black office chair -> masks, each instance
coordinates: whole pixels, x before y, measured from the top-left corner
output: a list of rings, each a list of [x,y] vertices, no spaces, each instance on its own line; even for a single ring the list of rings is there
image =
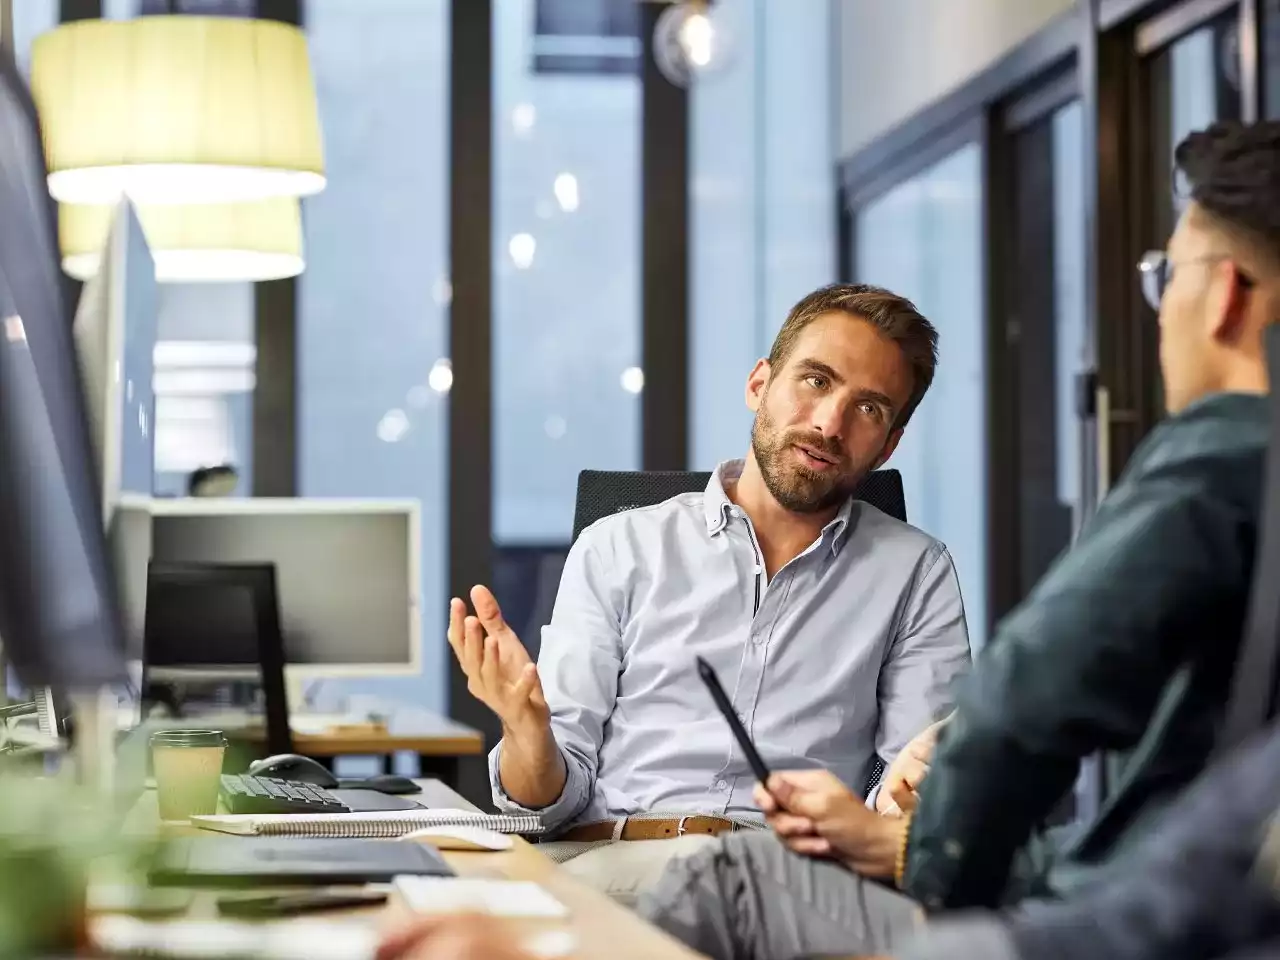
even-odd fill
[[[607,471],[583,470],[579,475],[573,531],[574,542],[584,529],[601,518],[627,510],[655,505],[680,494],[703,491],[711,476],[710,472],[672,471]],[[906,522],[906,509],[901,474],[895,469],[883,469],[868,474],[855,492],[855,497],[876,507],[888,515]]]
[[[601,518],[632,509],[655,505],[680,494],[704,490],[711,476],[710,472],[672,471],[606,471],[582,470],[579,475],[573,532],[574,542],[584,529]],[[902,521],[906,521],[905,497],[900,473],[894,469],[873,471],[865,477],[855,492],[855,497]],[[867,795],[879,783],[885,768],[882,760],[877,756],[869,773],[865,789]]]

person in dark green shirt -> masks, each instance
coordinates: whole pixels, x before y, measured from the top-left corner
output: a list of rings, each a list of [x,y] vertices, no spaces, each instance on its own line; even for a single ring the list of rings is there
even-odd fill
[[[741,833],[671,866],[641,909],[648,918],[706,955],[778,959],[808,955],[888,953],[907,939],[930,912],[1069,896],[1113,872],[1175,797],[1205,766],[1225,704],[1246,610],[1261,506],[1268,423],[1263,329],[1280,315],[1280,123],[1217,124],[1182,141],[1175,155],[1191,193],[1166,251],[1148,254],[1139,269],[1149,301],[1159,309],[1160,357],[1169,416],[1146,439],[1073,548],[1060,558],[1024,602],[1001,623],[962,687],[918,793],[902,793],[906,816],[882,817],[823,770],[776,774],[756,795],[776,832]],[[1063,835],[1047,835],[1039,827],[1070,790],[1085,756],[1106,751],[1110,792],[1095,820]]]

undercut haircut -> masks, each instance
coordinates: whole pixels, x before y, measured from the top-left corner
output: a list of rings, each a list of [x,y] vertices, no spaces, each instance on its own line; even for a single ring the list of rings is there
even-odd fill
[[[1184,180],[1184,194],[1228,233],[1235,234],[1266,258],[1268,270],[1280,271],[1280,121],[1267,121],[1250,124],[1223,121],[1188,135],[1175,149],[1175,163]]]

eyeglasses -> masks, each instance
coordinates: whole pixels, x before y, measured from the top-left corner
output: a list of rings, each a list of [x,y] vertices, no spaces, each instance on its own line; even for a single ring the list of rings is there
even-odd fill
[[[1193,264],[1206,264],[1231,260],[1227,255],[1213,254],[1189,259],[1174,263],[1164,251],[1148,251],[1137,265],[1144,299],[1153,309],[1158,311],[1165,291],[1176,267]],[[1252,286],[1255,281],[1237,266],[1236,270],[1242,285],[1246,287]]]

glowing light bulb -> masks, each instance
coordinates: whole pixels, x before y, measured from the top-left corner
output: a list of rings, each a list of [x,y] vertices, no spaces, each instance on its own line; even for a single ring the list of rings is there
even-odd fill
[[[681,86],[688,86],[696,79],[722,70],[728,60],[730,44],[723,6],[708,5],[707,0],[683,0],[669,6],[657,20],[654,37],[654,56],[659,69],[671,83]]]

